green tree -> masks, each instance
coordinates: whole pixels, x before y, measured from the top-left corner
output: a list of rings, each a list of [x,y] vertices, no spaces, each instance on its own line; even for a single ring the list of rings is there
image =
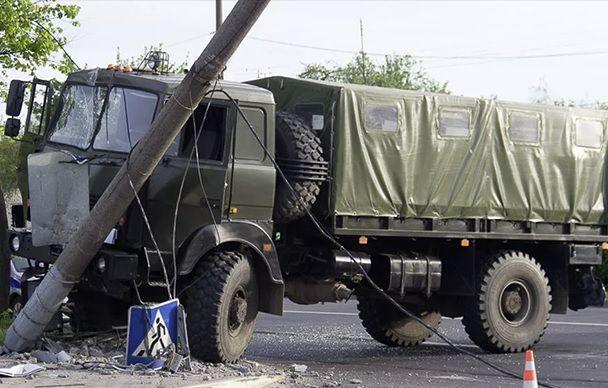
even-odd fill
[[[149,52],[156,51],[163,51],[163,43],[159,43],[158,45],[145,46],[142,51],[139,55],[126,58],[122,58],[120,51],[120,47],[117,47],[116,51],[115,64],[125,66],[129,66],[133,68],[137,68],[140,66],[144,66],[143,62],[146,56]],[[187,56],[182,62],[177,62],[169,61],[167,68],[167,72],[173,74],[182,73],[186,70],[188,70]]]
[[[64,72],[66,66],[71,66],[69,57],[64,53],[63,58],[56,59],[52,56],[62,49],[67,40],[63,34],[65,25],[78,26],[76,19],[80,8],[75,5],[60,4],[55,0],[0,0],[0,62],[1,78],[6,78],[6,69],[12,69],[31,73],[41,66],[50,66]],[[4,89],[5,81],[0,78],[0,89]]]
[[[538,84],[530,88],[530,102],[542,104],[553,105],[563,107],[571,107],[586,108],[604,110],[608,110],[608,102],[603,102],[598,100],[591,102],[564,98],[551,95],[549,86],[544,77],[539,80]]]
[[[5,138],[0,141],[0,186],[8,196],[14,193],[17,188],[17,175],[18,153],[20,143],[10,138]]]
[[[307,64],[303,72],[299,74],[301,78],[377,86],[442,93],[449,93],[447,82],[442,82],[432,79],[424,70],[419,62],[410,55],[397,55],[385,56],[383,60],[378,63],[374,62],[364,51],[354,57],[350,62],[343,66],[328,66],[320,64]]]
[[[6,78],[8,68],[32,74],[40,67],[49,66],[63,72],[71,71],[75,65],[72,59],[63,48],[67,40],[63,33],[63,27],[67,25],[78,26],[76,19],[80,8],[75,5],[61,4],[54,0],[0,0],[0,99],[6,97]],[[19,162],[19,144],[13,140],[2,137],[0,141],[0,240],[8,241],[7,231],[8,225],[4,192],[8,195],[14,193],[17,187],[17,166]],[[8,280],[10,272],[8,245],[3,243],[0,247],[0,312],[8,307]],[[53,55],[61,50],[64,55],[57,60]]]
[[[6,78],[8,69],[16,70],[33,74],[38,68],[47,66],[58,70],[64,74],[75,70],[76,66],[63,47],[68,40],[64,35],[64,26],[78,26],[76,18],[80,10],[80,6],[62,4],[54,0],[0,0],[0,67],[0,98],[4,99],[6,95]],[[19,161],[16,155],[20,144],[11,139],[1,137],[0,142],[0,185],[8,196],[17,189],[16,175],[16,166]],[[3,134],[3,129],[0,122],[0,130]]]

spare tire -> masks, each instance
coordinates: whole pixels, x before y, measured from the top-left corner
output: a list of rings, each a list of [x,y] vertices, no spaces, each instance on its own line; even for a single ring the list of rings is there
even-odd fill
[[[294,190],[295,194],[291,191],[281,177],[277,177],[277,185],[274,210],[274,221],[278,223],[287,223],[297,220],[306,214],[306,210],[314,204],[320,191],[320,186],[323,180],[313,175],[307,174],[298,174],[293,168],[300,163],[308,171],[312,170],[319,171],[320,167],[307,167],[312,166],[326,165],[323,158],[323,153],[320,140],[309,126],[298,116],[291,113],[279,111],[276,115],[276,154],[278,163]]]

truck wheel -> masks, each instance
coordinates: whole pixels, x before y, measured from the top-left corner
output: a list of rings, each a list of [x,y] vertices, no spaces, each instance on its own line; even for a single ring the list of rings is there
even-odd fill
[[[193,272],[193,279],[198,279],[185,293],[185,302],[190,349],[194,356],[204,361],[228,363],[239,361],[250,342],[253,332],[258,309],[258,290],[253,265],[247,257],[241,253],[230,251],[220,251],[212,253],[200,261]]]
[[[379,342],[389,346],[395,346],[408,347],[415,346],[423,342],[433,334],[430,330],[411,318],[406,317],[393,306],[383,300],[373,299],[360,295],[358,298],[358,304],[359,316],[364,327],[370,336]],[[434,311],[425,311],[419,313],[419,317],[427,324],[435,329],[439,327],[441,320],[441,313]]]
[[[548,323],[551,306],[551,298],[549,282],[544,271],[537,262],[526,253],[515,251],[509,251],[500,254],[490,261],[482,272],[474,302],[466,308],[463,320],[466,332],[474,343],[487,351],[500,353],[511,352],[521,352],[531,347],[538,342],[544,333]]]
[[[276,140],[277,158],[280,164],[281,160],[323,162],[322,149],[319,139],[303,120],[296,115],[285,112],[276,112]],[[314,204],[320,191],[320,182],[303,179],[292,179],[288,178],[297,195],[293,194],[282,179],[277,178],[277,186],[274,210],[274,221],[280,223],[287,223],[298,219],[305,215],[306,211]]]

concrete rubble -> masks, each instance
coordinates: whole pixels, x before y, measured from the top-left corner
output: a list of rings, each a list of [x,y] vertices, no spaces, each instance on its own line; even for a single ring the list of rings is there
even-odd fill
[[[179,370],[176,374],[164,368],[150,369],[142,365],[126,366],[124,362],[126,337],[126,331],[118,331],[79,338],[73,337],[66,337],[44,338],[35,349],[28,353],[15,353],[0,355],[0,368],[6,368],[22,364],[34,364],[45,369],[22,379],[11,378],[10,383],[32,379],[62,379],[62,384],[67,383],[65,379],[81,376],[86,373],[89,379],[101,378],[105,376],[121,379],[125,377],[155,377],[175,380],[174,384],[167,384],[177,386],[186,381],[209,381],[237,377],[276,376],[284,373],[280,369],[263,365],[252,361],[244,360],[237,364],[214,364],[191,360],[192,371]],[[0,382],[8,382],[7,378],[2,378]]]

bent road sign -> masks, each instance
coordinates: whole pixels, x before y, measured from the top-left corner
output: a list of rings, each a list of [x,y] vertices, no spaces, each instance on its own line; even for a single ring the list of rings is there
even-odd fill
[[[132,306],[129,310],[127,344],[126,357],[127,365],[138,364],[136,363],[148,364],[154,360],[156,356],[166,348],[171,345],[175,346],[177,342],[178,299],[173,299],[157,305],[149,306]]]

